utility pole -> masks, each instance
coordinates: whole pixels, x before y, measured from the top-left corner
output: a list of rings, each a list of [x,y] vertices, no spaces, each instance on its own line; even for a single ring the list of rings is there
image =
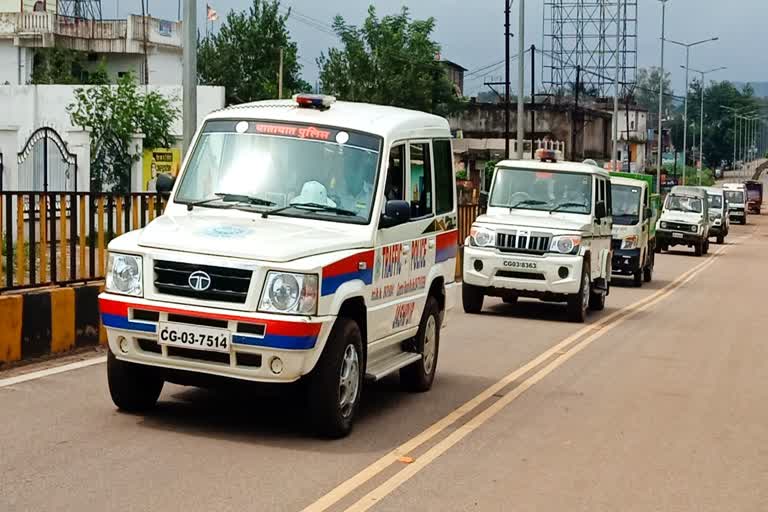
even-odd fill
[[[279,61],[278,84],[278,99],[283,99],[283,68],[284,52],[283,48],[280,48],[279,53]]]
[[[657,193],[661,193],[661,184],[660,180],[661,176],[662,156],[662,138],[663,102],[664,68],[664,54],[665,32],[666,0],[659,0],[662,4],[661,42],[660,76],[659,81],[659,99],[657,151],[657,170],[656,174],[657,188]]]
[[[524,109],[525,74],[525,63],[524,56],[525,50],[524,46],[525,42],[525,0],[518,0],[519,4],[518,51],[518,90],[517,113],[517,160],[523,160],[523,150],[525,126]]]
[[[615,89],[613,111],[613,135],[612,156],[611,161],[613,170],[623,170],[618,167],[618,146],[619,142],[618,131],[618,126],[619,120],[618,116],[619,100],[618,101],[620,87],[619,82],[619,52],[621,40],[620,19],[621,21],[621,1],[617,0],[616,25],[616,39],[615,62],[615,72],[614,83]]]
[[[511,0],[505,0],[505,71],[506,75],[505,82],[505,159],[510,159],[510,152],[509,148],[510,142],[510,83],[511,78],[510,73],[510,34]]]
[[[183,35],[183,148],[185,152],[189,149],[197,126],[197,45],[196,0],[184,0]]]
[[[535,57],[536,49],[535,45],[531,45],[530,49],[531,53],[531,126],[531,158],[535,160],[535,148],[533,139],[536,133],[535,114]]]

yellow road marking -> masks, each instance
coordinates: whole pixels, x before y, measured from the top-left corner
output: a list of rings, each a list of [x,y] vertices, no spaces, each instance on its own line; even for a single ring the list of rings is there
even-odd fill
[[[609,315],[594,324],[586,326],[563,340],[523,366],[515,370],[411,439],[386,454],[305,508],[302,512],[323,512],[350,494],[394,463],[401,457],[409,454],[479,407],[500,391],[524,375],[541,365],[554,356],[558,356],[558,360],[568,355],[566,348],[591,331],[596,331],[591,337],[598,337],[605,332],[604,328],[624,315],[633,314],[667,294],[683,284],[704,268],[715,261],[714,256],[722,253],[730,246],[722,246],[703,262],[689,270],[657,292],[635,303]],[[407,470],[411,472],[421,467],[422,456],[399,473],[394,478]],[[510,401],[519,396],[518,387],[502,399]],[[471,421],[453,433],[461,432]]]

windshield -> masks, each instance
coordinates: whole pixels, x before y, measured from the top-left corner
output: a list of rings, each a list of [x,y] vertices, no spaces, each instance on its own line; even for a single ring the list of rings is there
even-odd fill
[[[198,205],[210,208],[240,208],[252,211],[276,211],[274,214],[363,224],[368,223],[371,217],[381,140],[374,136],[332,128],[253,121],[212,121],[206,123],[179,188],[175,201],[181,203],[205,203]]]
[[[744,204],[744,196],[742,191],[725,191],[726,200],[731,204]]]
[[[701,199],[687,196],[669,195],[667,198],[665,208],[671,211],[680,211],[690,213],[701,213],[703,206]]]
[[[590,175],[573,173],[503,168],[498,168],[490,199],[490,207],[514,208],[532,210],[551,211],[555,209],[559,212],[570,213],[587,214],[591,213],[592,195],[592,180]]]
[[[612,185],[612,212],[614,224],[623,225],[636,225],[640,219],[640,209],[641,189],[638,187],[623,185]]]
[[[722,209],[723,205],[722,196],[720,195],[716,195],[708,194],[708,200],[710,208],[718,209]]]

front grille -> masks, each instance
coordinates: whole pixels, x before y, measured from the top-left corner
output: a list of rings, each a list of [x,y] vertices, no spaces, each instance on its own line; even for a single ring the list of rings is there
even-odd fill
[[[670,222],[666,222],[666,229],[671,230],[689,232],[691,232],[691,228],[693,226],[689,224],[685,224]]]
[[[229,364],[231,357],[229,353],[212,352],[192,349],[188,349],[168,346],[167,351],[169,357],[179,357],[209,362]]]
[[[248,270],[192,264],[158,260],[154,262],[155,280],[155,287],[159,293],[205,300],[242,304],[246,302],[252,276],[252,271]],[[209,288],[204,291],[196,291],[189,285],[189,277],[196,271],[206,272],[211,280]]]
[[[138,339],[137,341],[142,351],[147,352],[158,354],[162,352],[160,345],[154,340],[148,339]]]
[[[533,273],[510,271],[499,271],[495,274],[499,277],[519,279],[530,280],[544,281],[546,279],[544,275],[539,273]]]
[[[544,233],[530,233],[510,232],[508,233],[497,233],[496,245],[499,250],[503,252],[532,253],[530,254],[544,254],[550,248],[551,236]]]
[[[168,314],[168,322],[178,323],[190,325],[196,325],[217,328],[226,329],[228,326],[228,321],[224,320],[213,319],[190,316],[174,314]]]

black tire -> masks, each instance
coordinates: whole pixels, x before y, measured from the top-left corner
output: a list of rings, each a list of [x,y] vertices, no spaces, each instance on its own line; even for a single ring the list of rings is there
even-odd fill
[[[425,392],[431,389],[435,376],[439,352],[440,328],[441,311],[437,300],[430,296],[427,300],[424,313],[416,336],[413,340],[414,351],[423,355],[422,359],[400,370],[400,381],[404,389],[414,392]],[[434,329],[431,335],[432,339],[427,345],[428,339],[427,335],[429,329]],[[425,352],[425,345],[429,350]]]
[[[604,292],[598,292],[590,291],[589,304],[589,309],[593,311],[601,311],[605,309],[606,293]]]
[[[118,360],[110,350],[108,353],[107,366],[108,386],[113,403],[122,411],[133,413],[139,413],[151,410],[156,404],[162,390],[164,382],[151,367],[139,365]]]
[[[694,247],[695,256],[700,257],[704,254],[703,253],[704,246],[703,242],[697,242]]]
[[[651,255],[651,260],[648,265],[644,268],[643,273],[643,281],[646,283],[650,283],[652,280],[655,263],[655,256]]]
[[[467,283],[462,283],[462,302],[465,313],[470,314],[476,314],[481,313],[485,295],[482,287],[471,285]]]
[[[591,292],[591,274],[589,263],[585,260],[583,267],[579,292],[568,297],[567,306],[567,311],[569,320],[576,323],[584,323],[586,320]]]
[[[351,431],[360,401],[362,389],[364,370],[362,350],[362,337],[359,325],[351,319],[339,317],[334,324],[320,359],[312,372],[308,377],[308,387],[307,392],[309,403],[310,420],[317,435],[328,438],[339,438],[347,436]],[[348,403],[342,404],[342,388],[355,394]],[[351,376],[343,383],[342,370],[350,370]],[[356,381],[353,375],[356,371]],[[354,355],[347,350],[353,351]]]
[[[719,235],[718,237],[717,235],[717,244],[722,245],[724,244],[725,238],[723,235]]]
[[[709,253],[710,243],[708,239],[707,239],[704,241],[703,254],[705,254],[705,255]]]
[[[643,270],[641,269],[642,270],[637,270],[633,275],[633,286],[636,287],[641,287],[643,282]]]
[[[507,296],[502,299],[505,304],[512,305],[516,305],[518,302],[518,296]]]

